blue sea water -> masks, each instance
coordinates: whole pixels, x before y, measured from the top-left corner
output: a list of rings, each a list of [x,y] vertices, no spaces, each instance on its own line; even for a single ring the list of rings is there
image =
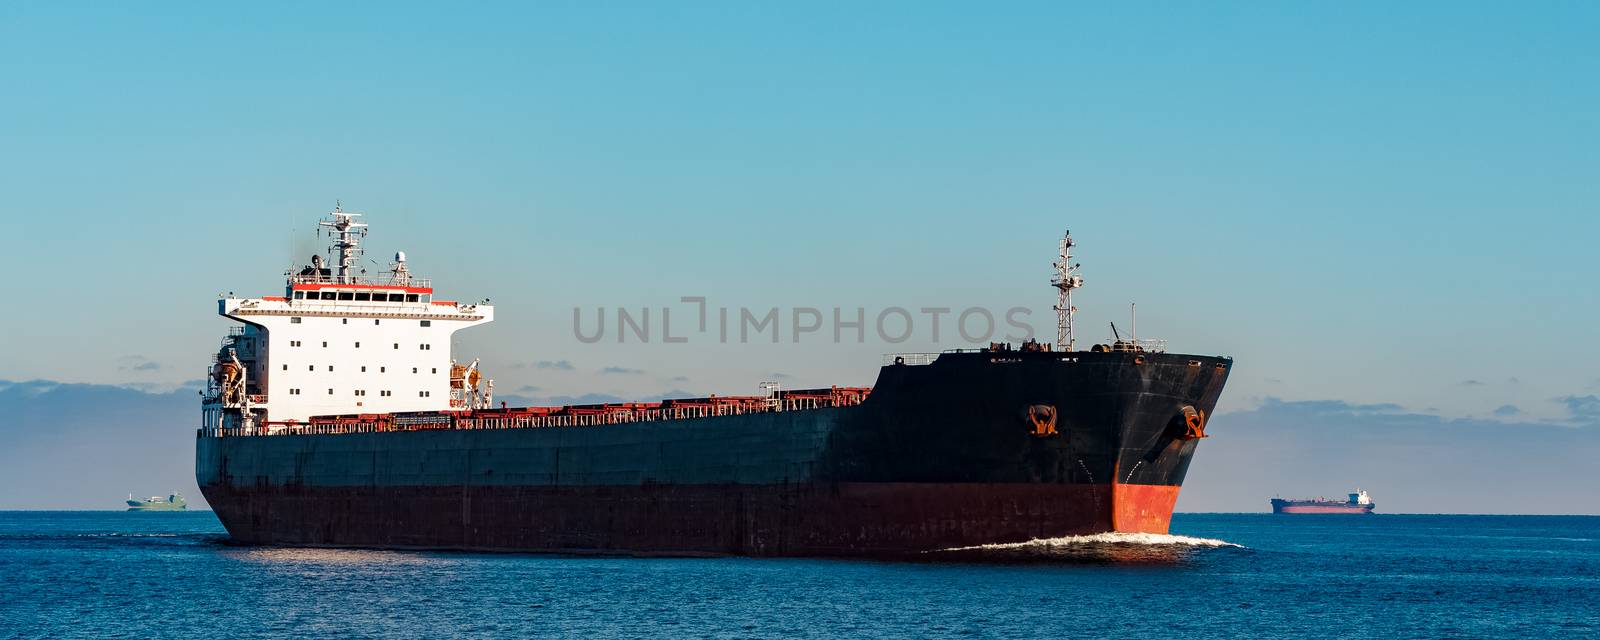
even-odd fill
[[[1172,536],[1100,536],[962,550],[911,562],[724,558],[635,558],[254,547],[231,545],[212,513],[0,512],[0,638],[584,637],[825,638],[851,637],[1138,638],[1600,638],[1600,518],[1497,516],[1275,516],[1264,514],[1178,514]]]

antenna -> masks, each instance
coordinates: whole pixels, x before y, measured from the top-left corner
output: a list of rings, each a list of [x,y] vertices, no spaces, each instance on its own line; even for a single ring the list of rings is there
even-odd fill
[[[339,258],[337,281],[348,284],[355,282],[352,270],[358,258],[363,252],[359,245],[360,239],[365,237],[367,224],[355,221],[355,217],[363,214],[342,211],[342,201],[336,200],[336,208],[331,212],[332,220],[319,221],[319,226],[327,228],[330,235],[338,234],[332,248],[338,252]]]
[[[409,285],[410,274],[406,264],[406,255],[404,251],[396,251],[394,258],[394,262],[390,268],[391,278],[394,283],[400,285]]]
[[[1058,289],[1058,304],[1054,307],[1058,316],[1058,334],[1056,347],[1058,351],[1075,351],[1075,334],[1073,322],[1076,309],[1072,304],[1072,290],[1083,287],[1084,281],[1077,273],[1082,264],[1071,263],[1070,249],[1076,246],[1068,230],[1061,240],[1058,261],[1054,263],[1056,272],[1052,279],[1052,285]]]

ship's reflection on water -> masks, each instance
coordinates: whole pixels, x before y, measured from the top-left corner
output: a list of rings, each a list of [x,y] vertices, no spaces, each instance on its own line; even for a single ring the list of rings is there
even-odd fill
[[[224,555],[247,563],[284,566],[358,566],[362,567],[405,566],[422,566],[444,562],[440,557],[425,553],[405,551],[394,551],[367,549],[306,547],[302,548],[280,547],[236,547],[223,551]]]
[[[1211,550],[1245,550],[1243,546],[1221,540],[1160,534],[1124,533],[1102,534],[1033,540],[1019,543],[993,544],[940,550],[923,554],[920,559],[931,561],[1040,564],[1062,563],[1067,564],[1109,564],[1154,565],[1181,564],[1195,557],[1199,553]]]

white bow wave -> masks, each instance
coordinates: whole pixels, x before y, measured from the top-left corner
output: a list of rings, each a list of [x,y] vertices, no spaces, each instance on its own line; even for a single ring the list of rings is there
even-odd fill
[[[943,551],[1016,550],[1047,550],[1100,545],[1129,545],[1246,548],[1241,545],[1217,539],[1204,538],[1176,535],[1145,533],[1100,533],[1098,534],[1041,539],[1034,539],[1026,542],[991,544],[946,549]]]

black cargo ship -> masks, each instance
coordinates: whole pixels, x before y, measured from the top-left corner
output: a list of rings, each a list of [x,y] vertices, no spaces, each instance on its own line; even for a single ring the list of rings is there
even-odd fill
[[[479,388],[475,367],[452,366],[448,375],[450,406],[439,410],[326,413],[283,419],[299,405],[277,403],[265,379],[300,364],[272,360],[272,330],[304,324],[287,318],[320,317],[335,336],[354,318],[411,322],[437,301],[390,299],[378,286],[417,288],[414,283],[318,282],[343,277],[310,270],[294,277],[282,299],[223,300],[223,314],[247,323],[221,349],[197,442],[196,471],[201,490],[233,538],[246,543],[655,554],[886,555],[1111,531],[1165,533],[1185,473],[1230,371],[1231,359],[1157,352],[1134,340],[1071,350],[1070,311],[1063,311],[1063,348],[1031,342],[923,356],[893,356],[870,389],[773,390],[767,395],[586,406],[497,408]],[[1061,308],[1070,310],[1070,290],[1083,282],[1068,270],[1069,239],[1062,244]],[[393,307],[324,298],[323,291],[356,289]],[[489,317],[486,309],[455,305],[464,323]]]

